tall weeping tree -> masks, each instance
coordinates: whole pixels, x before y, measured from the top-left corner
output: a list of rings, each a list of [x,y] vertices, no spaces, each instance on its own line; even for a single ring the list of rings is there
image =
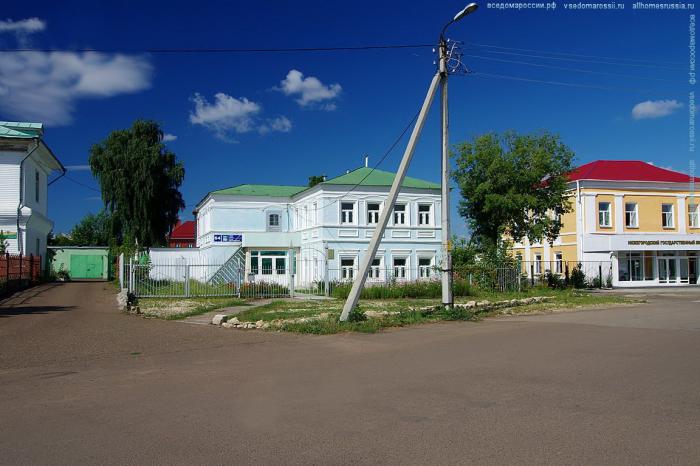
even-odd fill
[[[113,241],[118,245],[136,243],[144,247],[162,245],[170,228],[178,220],[178,212],[185,207],[182,196],[179,190],[185,175],[184,165],[178,161],[176,155],[168,150],[163,143],[163,132],[157,122],[137,119],[129,129],[115,130],[101,143],[93,145],[90,151],[89,163],[93,174],[99,182],[105,207],[110,214],[110,229]]]

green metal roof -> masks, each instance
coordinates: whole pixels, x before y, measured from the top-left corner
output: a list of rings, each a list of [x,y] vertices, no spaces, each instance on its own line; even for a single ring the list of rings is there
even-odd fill
[[[348,173],[326,181],[321,184],[342,185],[377,186],[391,186],[396,175],[395,173],[365,167],[361,167]],[[405,177],[403,182],[402,187],[429,189],[440,189],[440,185],[435,183],[430,182],[410,177]]]
[[[210,194],[238,195],[247,196],[257,196],[280,197],[290,197],[308,188],[307,187],[301,186],[289,186],[269,185],[247,184],[244,184],[233,187],[214,191]]]
[[[19,122],[0,121],[0,137],[15,138],[27,139],[28,138],[33,138],[41,136],[43,131],[43,123]]]

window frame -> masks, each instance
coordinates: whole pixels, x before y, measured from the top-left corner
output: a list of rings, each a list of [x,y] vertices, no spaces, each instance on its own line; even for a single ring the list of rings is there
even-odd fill
[[[353,257],[341,256],[339,261],[340,265],[340,276],[341,280],[350,280],[350,281],[354,280],[355,272],[356,259]],[[346,261],[350,261],[351,265],[344,264],[342,263]]]
[[[339,206],[340,210],[339,220],[341,225],[355,225],[357,224],[356,220],[357,216],[356,217],[357,201],[341,201]],[[349,211],[349,221],[346,221],[345,214]],[[350,209],[345,209],[344,206],[346,205],[350,205],[353,207]]]
[[[404,280],[408,279],[408,268],[409,264],[407,256],[397,256],[392,258],[392,266],[393,278],[396,280]],[[402,260],[404,261],[403,265],[397,265],[396,262],[398,260]],[[401,273],[397,273],[397,271],[401,271]]]
[[[368,275],[368,279],[375,280],[382,280],[382,265],[383,261],[382,257],[375,257],[370,265],[370,267]]]
[[[406,203],[396,203],[393,210],[392,215],[393,226],[409,226],[408,215],[408,209]],[[398,214],[401,213],[402,222],[397,222]],[[398,211],[395,209],[398,207],[402,207],[402,210]]]
[[[267,212],[266,217],[266,231],[281,231],[281,213],[277,211],[272,212]],[[276,224],[272,222],[273,218],[277,219],[276,220]]]
[[[418,257],[418,279],[430,279],[432,276],[432,272],[434,265],[434,257]],[[421,261],[425,261],[429,261],[427,265],[421,263]]]
[[[688,203],[688,224],[689,228],[700,228],[700,202],[696,202],[692,203]],[[695,219],[695,222],[692,220]]]
[[[39,170],[35,170],[35,201],[38,205],[40,202],[40,177]]]
[[[418,226],[433,226],[434,214],[434,203],[418,203],[417,210],[418,208]],[[421,207],[428,207],[427,213],[426,211],[421,211]]]
[[[367,225],[378,225],[379,219],[381,212],[381,202],[367,202]],[[370,209],[370,205],[375,205],[378,207],[375,209]],[[374,220],[371,219],[374,217]]]
[[[563,272],[563,253],[561,252],[555,252],[554,255],[554,261],[555,269],[554,273],[558,274],[562,274]]]
[[[537,276],[542,274],[542,265],[543,255],[541,254],[535,254],[534,257],[534,272]]]
[[[639,228],[639,207],[637,202],[625,202],[625,228],[632,228],[636,229]],[[632,214],[634,219],[634,223],[632,224],[628,221],[631,217],[630,214]],[[634,205],[633,210],[629,210],[627,206]]]
[[[674,229],[675,225],[674,204],[672,203],[661,203],[661,217],[662,221],[661,224],[662,228],[667,229]],[[664,207],[670,207],[670,211],[664,211]],[[668,220],[670,216],[670,225]]]
[[[598,201],[598,228],[612,228],[612,202],[608,201]],[[603,209],[600,207],[604,204],[607,204],[607,209]],[[601,220],[607,220],[605,223]]]

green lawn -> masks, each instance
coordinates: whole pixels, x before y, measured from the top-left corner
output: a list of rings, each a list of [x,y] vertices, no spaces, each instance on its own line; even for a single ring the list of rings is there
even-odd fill
[[[249,304],[245,299],[226,297],[228,298],[140,298],[138,304],[143,315],[147,317],[154,317],[169,320],[177,320],[192,316],[203,314],[220,308],[245,305]]]
[[[410,299],[364,300],[360,302],[360,309],[369,316],[368,320],[357,322],[337,322],[345,301],[336,299],[322,300],[276,300],[269,304],[249,309],[235,315],[242,322],[264,321],[270,324],[270,329],[304,333],[324,334],[350,331],[365,332],[375,332],[384,328],[447,320],[465,320],[472,321],[493,315],[516,313],[549,312],[556,310],[634,302],[622,296],[598,294],[577,290],[563,290],[535,289],[524,292],[502,293],[477,293],[473,296],[457,299],[457,303],[487,300],[493,302],[539,296],[550,296],[552,300],[495,310],[456,309],[452,311],[439,310],[434,312],[421,311],[420,308],[437,305],[441,301],[434,299]]]

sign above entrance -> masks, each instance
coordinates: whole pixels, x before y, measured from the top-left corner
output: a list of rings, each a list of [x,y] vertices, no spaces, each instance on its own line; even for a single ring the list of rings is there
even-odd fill
[[[677,246],[696,245],[700,245],[700,240],[630,240],[626,243],[631,246]]]
[[[243,234],[214,234],[214,243],[229,243],[242,242]]]

